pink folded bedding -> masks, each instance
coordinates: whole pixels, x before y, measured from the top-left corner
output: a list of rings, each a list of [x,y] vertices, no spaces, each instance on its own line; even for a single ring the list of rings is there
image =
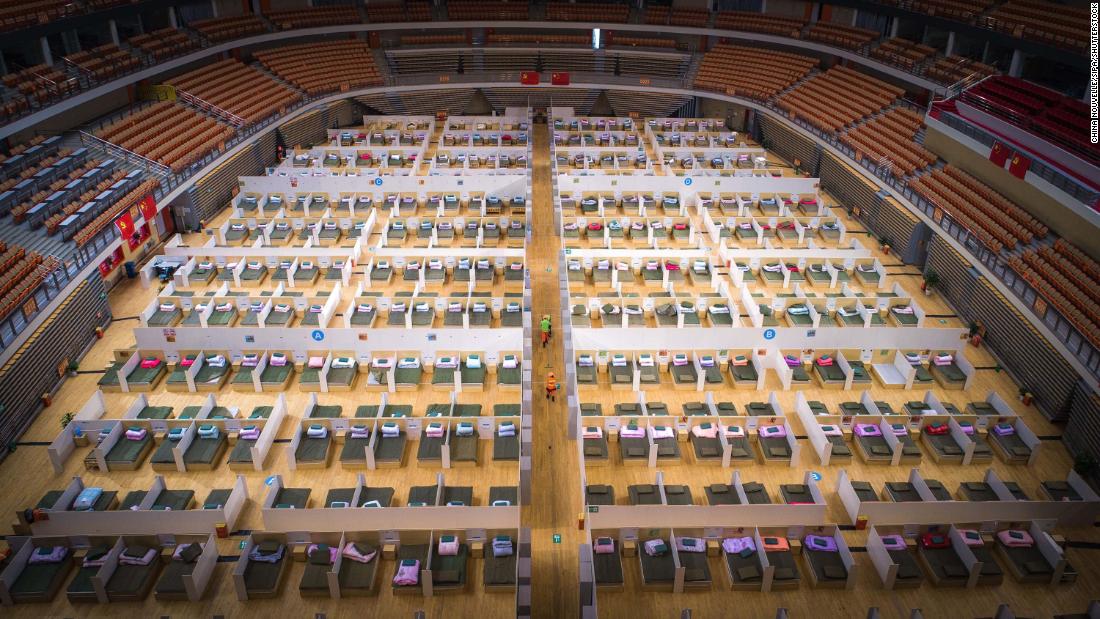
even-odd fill
[[[977,530],[967,529],[959,529],[959,532],[963,540],[967,546],[978,547],[983,545],[981,534]]]
[[[710,423],[704,423],[692,427],[691,431],[694,436],[702,438],[717,438],[717,426]]]
[[[402,560],[393,579],[393,584],[399,586],[414,586],[418,584],[420,575],[420,561],[413,559]]]
[[[156,358],[144,358],[140,363],[140,367],[143,369],[149,369],[156,368],[161,362],[161,360]]]
[[[28,559],[28,564],[49,564],[58,563],[66,557],[68,553],[68,548],[64,546],[55,546],[51,547],[37,547]]]
[[[1028,531],[1008,529],[997,532],[997,536],[998,540],[1007,547],[1018,547],[1023,548],[1033,546],[1034,540]]]
[[[854,426],[854,431],[857,436],[866,437],[878,437],[883,435],[881,429],[878,425],[872,424],[865,424],[861,423]]]
[[[741,537],[739,538],[725,538],[722,542],[722,547],[724,551],[730,554],[738,554],[746,550],[746,549],[754,551],[756,550],[754,538],[750,537]]]
[[[645,438],[645,431],[643,428],[636,426],[625,426],[620,429],[620,436],[623,438]]]
[[[615,550],[614,539],[610,537],[599,537],[594,541],[593,550],[595,554],[612,554]]]
[[[676,550],[680,552],[701,553],[706,551],[706,543],[701,538],[687,537],[676,537]]]
[[[763,438],[785,438],[787,434],[785,426],[775,425],[769,425],[767,426],[761,426],[758,430],[759,436]]]
[[[582,433],[582,439],[599,439],[603,437],[602,428],[597,426],[585,426]]]
[[[1009,436],[1017,433],[1013,425],[1006,423],[1002,423],[994,425],[993,431],[996,435],[1001,436]]]
[[[360,563],[368,563],[373,560],[377,554],[377,550],[370,551],[365,553],[360,552],[359,545],[355,543],[349,543],[344,546],[342,553],[343,557]]]
[[[328,547],[329,555],[329,562],[331,563],[335,562],[336,558],[342,553],[340,547],[330,546]],[[313,552],[319,548],[319,544],[310,544],[307,549],[306,556],[309,557],[313,554]]]

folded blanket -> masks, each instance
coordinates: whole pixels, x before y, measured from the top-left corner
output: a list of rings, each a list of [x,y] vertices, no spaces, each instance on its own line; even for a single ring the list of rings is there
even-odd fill
[[[119,555],[119,564],[141,566],[149,565],[158,556],[158,551],[153,548],[148,548],[140,547],[127,547],[124,552]]]
[[[354,360],[348,357],[340,357],[334,359],[331,364],[331,368],[336,369],[345,369],[354,367],[355,363]]]
[[[207,356],[205,359],[205,364],[211,367],[222,368],[226,367],[227,360],[224,355],[216,354],[218,355]]]
[[[1012,424],[1006,423],[999,423],[994,426],[993,431],[996,435],[1001,436],[1009,436],[1015,434],[1016,430]]]
[[[645,431],[642,427],[628,425],[621,428],[620,431],[620,436],[623,438],[645,438]]]
[[[709,422],[706,422],[692,427],[691,431],[693,435],[702,438],[716,438],[718,429],[716,425]]]
[[[102,494],[102,488],[96,487],[86,487],[79,493],[74,501],[73,506],[73,511],[86,511],[91,510]]]
[[[281,353],[273,353],[269,360],[269,364],[273,367],[281,367],[287,365],[287,358],[285,354]]]
[[[382,424],[381,431],[383,438],[395,438],[400,436],[401,429],[397,424],[390,422]]]
[[[393,579],[393,584],[397,586],[414,586],[418,584],[420,575],[420,561],[413,559],[401,560],[396,574]]]
[[[728,425],[730,426],[725,426],[724,431],[726,437],[731,438],[741,438],[747,436],[744,428],[740,426],[736,425]]]
[[[702,539],[693,537],[676,537],[676,548],[678,552],[701,553],[706,551],[706,544]]]
[[[838,548],[836,540],[832,537],[813,535],[806,535],[804,542],[804,548],[811,550],[826,552],[837,552]]]
[[[984,545],[981,535],[977,530],[969,529],[960,529],[958,530],[965,544],[969,547],[979,547]]]
[[[745,557],[756,551],[755,540],[751,537],[746,536],[738,538],[725,538],[722,542],[722,547],[725,552],[729,554],[740,554]]]
[[[843,432],[841,428],[837,426],[833,425],[823,425],[819,427],[825,436],[843,436]]]
[[[353,542],[345,545],[342,551],[343,557],[360,563],[370,563],[377,554],[377,549],[368,544],[360,542]]]
[[[219,430],[217,426],[213,425],[203,425],[198,428],[197,432],[200,438],[215,439],[219,437]]]
[[[610,537],[598,537],[594,540],[593,549],[594,554],[613,554],[615,551],[615,546],[614,539]]]
[[[161,364],[161,359],[149,357],[144,359],[140,363],[140,367],[143,369],[152,369],[157,367]]]
[[[68,555],[68,547],[64,546],[41,546],[36,548],[31,554],[28,559],[28,564],[52,564],[59,563]]]
[[[649,433],[653,440],[671,438],[675,438],[675,432],[671,427],[658,425],[660,426],[649,426]]]
[[[125,438],[131,440],[136,441],[140,441],[144,439],[147,434],[147,430],[143,427],[132,427],[125,432]]]
[[[174,551],[172,556],[172,560],[190,563],[194,561],[205,549],[205,544],[198,543],[179,544]]]
[[[239,433],[239,438],[242,440],[256,440],[260,437],[261,432],[259,428],[255,426],[247,426],[241,429]]]
[[[262,542],[253,546],[249,554],[249,560],[253,561],[269,563],[278,563],[283,557],[285,550],[285,546],[274,542]]]
[[[312,438],[323,438],[327,437],[328,431],[328,427],[320,424],[311,424],[306,430],[307,437]]]
[[[1021,548],[1030,547],[1034,544],[1034,540],[1028,531],[1022,530],[1007,529],[998,532],[997,537],[1001,543],[1008,547],[1019,547]]]
[[[855,425],[854,431],[857,436],[866,437],[877,437],[882,436],[881,428],[875,424],[860,423]]]
[[[370,435],[370,429],[364,425],[356,425],[351,427],[347,437],[354,439],[367,439]]]
[[[895,534],[881,536],[881,540],[886,550],[891,551],[906,550],[906,544],[905,540],[901,535]]]
[[[459,544],[456,536],[452,535],[444,535],[440,537],[438,548],[438,554],[442,556],[455,556],[458,554]]]
[[[498,436],[503,437],[514,437],[516,434],[516,425],[512,422],[505,422],[498,426],[497,432]]]
[[[242,367],[255,367],[258,365],[259,357],[257,354],[247,354],[242,356],[241,363]]]
[[[442,438],[445,432],[442,424],[436,423],[429,423],[425,430],[425,435],[429,438]]]
[[[662,539],[653,539],[646,541],[643,545],[644,551],[647,555],[655,557],[656,556],[663,556],[669,552],[669,547]]]
[[[498,558],[500,557],[511,556],[513,553],[513,546],[512,539],[508,536],[500,535],[494,537],[491,546],[493,556]]]
[[[785,438],[787,434],[785,426],[777,425],[768,425],[758,427],[758,434],[763,438]]]
[[[595,426],[584,426],[582,433],[582,439],[598,439],[602,438],[603,434],[602,428]]]

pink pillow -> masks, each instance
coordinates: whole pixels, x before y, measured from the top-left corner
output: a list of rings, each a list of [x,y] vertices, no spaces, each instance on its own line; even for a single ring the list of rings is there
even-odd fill
[[[324,363],[324,357],[310,357],[308,360],[308,367],[314,369],[318,369],[323,367]]]

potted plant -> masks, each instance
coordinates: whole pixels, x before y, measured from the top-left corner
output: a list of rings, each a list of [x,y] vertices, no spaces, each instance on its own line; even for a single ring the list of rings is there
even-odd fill
[[[1025,406],[1029,406],[1033,403],[1034,399],[1033,395],[1028,388],[1024,387],[1019,387],[1019,396],[1020,400]]]
[[[922,291],[927,295],[930,295],[935,286],[940,282],[940,278],[937,272],[932,269],[928,269],[923,276],[923,281],[921,287]]]
[[[885,255],[889,255],[892,245],[892,238],[885,236],[880,238],[880,245],[881,249]]]
[[[79,363],[75,360],[70,360],[67,366],[67,371],[69,376],[72,377],[76,376],[79,368]]]
[[[1075,457],[1073,469],[1076,472],[1083,478],[1088,480],[1096,476],[1100,469],[1100,464],[1093,455],[1087,453],[1083,453]]]
[[[75,417],[75,413],[71,412],[67,412],[61,417],[60,422],[62,429],[68,426]]]

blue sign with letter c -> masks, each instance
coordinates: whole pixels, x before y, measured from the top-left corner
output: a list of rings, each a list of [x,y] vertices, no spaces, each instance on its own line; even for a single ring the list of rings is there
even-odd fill
[[[684,182],[685,186],[689,186],[693,184],[693,179],[689,177],[687,178],[685,178]]]
[[[375,186],[380,186],[383,184],[383,180],[381,177],[377,177],[374,181]]]

